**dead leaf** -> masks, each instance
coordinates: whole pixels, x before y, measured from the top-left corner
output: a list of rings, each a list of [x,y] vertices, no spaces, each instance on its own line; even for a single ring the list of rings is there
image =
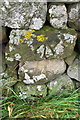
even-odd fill
[[[46,118],[45,116],[41,115],[41,117]]]
[[[13,111],[13,107],[12,106],[16,104],[12,103],[11,102],[10,106],[8,106],[9,115],[9,119],[11,116]]]
[[[13,110],[13,108],[9,106],[8,107],[9,115],[9,119],[11,117]]]

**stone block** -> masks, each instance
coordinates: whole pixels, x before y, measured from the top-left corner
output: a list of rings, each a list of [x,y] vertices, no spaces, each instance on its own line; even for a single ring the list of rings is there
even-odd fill
[[[18,82],[14,87],[14,90],[18,93],[21,98],[21,99],[25,99],[29,98],[32,99],[36,97],[43,97],[41,96],[45,97],[47,93],[47,89],[46,85],[26,85],[22,82]]]
[[[13,60],[25,62],[26,61],[42,60],[47,59],[52,59],[57,58],[61,59],[65,58],[69,56],[73,53],[77,38],[77,34],[74,29],[58,30],[48,26],[44,26],[41,30],[37,31],[33,30],[12,30],[10,35],[9,48],[6,52],[6,59],[10,61],[15,61]]]
[[[34,2],[24,1],[26,2],[22,1],[23,2],[16,1],[12,2],[8,0],[4,2],[3,3],[1,6],[1,10],[3,15],[2,17],[4,18],[2,18],[4,22],[4,25],[11,28],[24,28],[29,29],[27,28],[34,29],[38,30],[43,27],[43,23],[44,24],[46,20],[47,6],[47,2]]]
[[[49,94],[54,95],[58,94],[58,93],[62,94],[61,93],[68,90],[70,91],[71,89],[71,92],[74,88],[74,86],[73,81],[69,78],[70,77],[65,74],[64,74],[60,76],[54,80],[48,83],[48,85],[47,85],[49,89]]]
[[[80,2],[80,0],[46,0],[49,2],[54,2],[57,3],[55,2],[60,3],[73,3]]]
[[[69,67],[67,71],[68,76],[71,78],[76,80],[80,82],[80,62],[77,58]]]
[[[52,80],[59,75],[65,72],[66,68],[66,64],[65,64],[64,60],[59,60],[55,59],[53,60],[49,60],[35,61],[25,61],[25,64],[19,68],[19,76],[22,81],[26,84],[42,84],[47,83],[47,82]]]
[[[60,4],[55,3],[51,3],[49,6],[48,11],[48,20],[53,27],[59,29],[67,29],[67,20],[68,18],[67,13],[67,9],[65,5],[60,3]]]
[[[76,30],[80,31],[80,2],[78,3],[72,4],[68,6],[68,25],[72,28],[76,29]]]

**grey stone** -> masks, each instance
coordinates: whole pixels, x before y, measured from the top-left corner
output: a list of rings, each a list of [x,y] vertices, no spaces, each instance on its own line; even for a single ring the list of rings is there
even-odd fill
[[[77,56],[79,54],[77,52],[73,51],[72,55],[66,58],[65,57],[65,62],[69,65],[71,65]]]
[[[14,87],[14,90],[18,93],[21,98],[21,99],[32,98],[35,96],[35,97],[39,96],[37,97],[44,96],[42,97],[46,96],[47,92],[47,88],[46,85],[26,85],[22,82],[18,82]]]
[[[34,29],[38,30],[43,27],[44,22],[45,24],[47,9],[47,2],[31,2],[27,1],[23,2],[24,1],[20,2],[16,1],[18,2],[10,2],[9,0],[4,2],[3,3],[3,4],[1,8],[2,14],[2,18],[3,16],[2,20],[4,21],[5,26],[13,28],[27,28]]]
[[[59,2],[64,3],[64,2],[67,3],[73,3],[80,2],[80,0],[48,0],[48,2],[56,2],[61,3]]]
[[[36,84],[34,83],[38,84],[42,84],[52,80],[57,76],[60,74],[64,73],[66,69],[66,65],[64,61],[65,60],[59,60],[55,59],[53,60],[49,60],[35,61],[25,61],[25,64],[19,68],[19,75],[20,79],[22,79],[25,84]]]
[[[63,4],[58,4],[54,3],[56,4],[51,3],[53,4],[49,5],[49,8],[48,13],[49,11],[48,15],[49,13],[48,18],[50,23],[54,28],[63,29],[67,29],[67,18],[68,18],[67,14],[67,10],[65,5]]]
[[[2,65],[2,70],[0,72],[1,73],[0,78],[7,79],[9,77],[15,77],[17,80],[17,74],[18,62],[14,60],[15,61],[9,61],[4,59],[4,55],[2,61],[3,59],[2,63],[1,67]]]
[[[4,54],[2,53],[2,47],[0,52],[0,73],[4,72],[6,70],[6,62],[5,62],[5,57]],[[0,46],[1,47],[1,46]]]
[[[1,8],[2,8],[3,4],[4,3],[0,1],[0,27],[3,26],[4,26],[4,20]]]
[[[2,71],[0,69],[0,72],[3,72],[6,70],[6,62],[4,54],[2,54],[2,62],[1,67],[2,65]],[[0,61],[1,63],[1,59]]]
[[[75,29],[80,31],[80,3],[75,3],[77,4],[72,4],[68,6],[68,17],[69,15],[68,19],[69,17],[68,21],[68,25],[73,28],[75,28]]]
[[[0,44],[3,43],[9,42],[8,41],[8,40],[6,32],[6,28],[4,27],[0,27]]]
[[[6,63],[7,67],[5,71],[8,75],[9,73],[10,78],[12,76],[13,78],[13,76],[17,78],[17,70],[18,66],[19,66],[17,61],[13,60],[15,61],[8,61],[11,59],[7,59],[9,60],[6,60]]]
[[[48,83],[48,85],[47,85],[49,89],[49,94],[55,95],[55,94],[64,92],[64,90],[69,90],[69,91],[74,89],[74,85],[72,80],[65,74],[64,74],[60,76],[54,80]]]
[[[67,71],[67,73],[69,77],[74,79],[80,82],[80,62],[77,58],[69,67]]]
[[[5,54],[6,56],[7,61],[15,61],[13,60],[19,61],[23,61],[23,62],[27,61],[40,60],[49,59],[58,58],[62,59],[67,57],[71,55],[73,53],[76,42],[77,37],[76,33],[74,29],[60,30],[60,31],[51,27],[47,26],[44,26],[41,30],[37,31],[31,30],[12,30],[10,35],[9,48],[10,49],[7,49]]]

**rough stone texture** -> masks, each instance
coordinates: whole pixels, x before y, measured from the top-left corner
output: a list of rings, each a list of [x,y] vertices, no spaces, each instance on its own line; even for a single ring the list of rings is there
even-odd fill
[[[2,2],[0,0],[0,27],[3,26],[4,26],[3,16],[1,8],[2,6]]]
[[[1,68],[0,73],[5,71],[6,69],[6,63],[4,54],[2,54],[2,61],[0,57],[1,66],[0,67],[2,67],[2,70]]]
[[[6,32],[6,28],[4,27],[0,27],[0,44],[3,43],[9,42],[8,41],[8,40]]]
[[[26,2],[28,1],[24,2],[11,2],[5,1],[1,7],[2,15],[3,19],[2,17],[2,21],[4,21],[5,26],[7,26],[13,28],[25,28],[29,29],[27,28],[35,29],[40,30],[38,29],[42,28],[44,23],[45,23],[47,10],[47,3],[45,2]]]
[[[48,2],[58,2],[58,3],[62,2],[65,3],[63,2],[67,3],[71,3],[80,2],[80,0],[48,0]]]
[[[55,95],[53,94],[61,93],[65,90],[69,90],[67,89],[72,90],[74,89],[74,85],[72,80],[65,74],[64,74],[60,76],[54,80],[49,83],[48,82],[49,94]]]
[[[0,47],[0,73],[3,72],[2,63],[2,56],[1,45]]]
[[[44,28],[38,31],[30,30],[26,31],[28,30],[12,30],[10,36],[9,46],[9,50],[6,50],[5,56],[6,54],[6,59],[9,61],[14,61],[14,60],[26,62],[25,61],[41,60],[46,59],[61,58],[65,58],[71,55],[73,52],[76,42],[77,37],[76,33],[74,29],[60,30],[60,31],[48,26],[44,26]]]
[[[68,19],[69,17],[68,21],[68,25],[73,28],[75,28],[75,29],[80,31],[80,3],[75,3],[77,4],[72,4],[68,6]]]
[[[19,73],[20,79],[22,79],[25,84],[35,84],[33,83],[42,84],[52,80],[57,76],[60,74],[64,73],[66,69],[66,65],[64,61],[63,60],[59,60],[53,59],[55,60],[49,60],[35,61],[26,61],[24,65],[21,67],[20,66]]]
[[[44,97],[45,95],[46,97],[47,91],[46,85],[26,85],[22,82],[18,82],[15,86],[15,88],[14,88],[17,93],[18,93],[21,98],[22,99],[30,98],[33,97],[31,98],[36,97],[39,96],[37,97],[42,96]]]
[[[69,65],[71,65],[76,57],[77,57],[78,53],[74,51],[71,56],[70,56],[66,58],[65,57],[65,62]]]
[[[77,58],[69,67],[67,71],[68,76],[80,82],[80,62]]]
[[[7,67],[5,72],[11,77],[13,77],[13,76],[17,78],[17,74],[18,62],[14,60],[15,61],[10,61],[6,60]]]
[[[50,6],[49,4],[49,8],[48,13],[49,11],[48,15],[49,13],[48,17],[50,18],[48,18],[50,22],[50,24],[55,28],[57,28],[60,29],[58,28],[62,29],[66,29],[67,27],[67,10],[65,5],[63,4],[53,4],[52,2]]]

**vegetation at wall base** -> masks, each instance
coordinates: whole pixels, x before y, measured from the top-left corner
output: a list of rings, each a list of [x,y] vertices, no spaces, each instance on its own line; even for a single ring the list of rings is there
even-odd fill
[[[80,106],[79,108],[80,104],[80,98],[79,100],[80,94],[80,89],[78,89],[69,93],[70,92],[64,91],[66,92],[53,96],[55,95],[52,95],[44,97],[38,97],[33,100],[29,99],[24,100],[19,97],[11,88],[7,88],[10,89],[13,93],[13,95],[11,96],[7,96],[2,99],[0,99],[0,113],[2,113],[1,120],[6,120],[10,118],[11,120],[11,118],[15,119],[19,118],[23,119],[24,118],[31,118],[31,119],[33,118],[34,120],[38,119],[42,120],[40,119],[50,119],[54,118],[59,119],[65,119],[63,118],[67,119],[69,118],[73,119],[78,120],[80,119]]]

